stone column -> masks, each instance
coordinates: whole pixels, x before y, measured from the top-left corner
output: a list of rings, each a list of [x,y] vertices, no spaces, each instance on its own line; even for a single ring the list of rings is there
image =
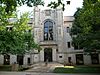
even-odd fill
[[[42,50],[40,52],[40,61],[44,62],[44,48],[42,48]]]
[[[30,54],[30,63],[33,64],[34,62],[34,54]]]
[[[83,59],[84,57],[84,64],[86,65],[90,65],[91,63],[91,56],[89,55],[84,55]]]
[[[10,65],[16,63],[17,63],[17,56],[15,55],[10,55]]]
[[[24,60],[23,64],[26,65],[27,63],[27,59],[25,54],[24,57],[23,62]]]
[[[30,55],[26,55],[28,54],[24,55],[24,65],[28,65],[28,58],[30,58]]]
[[[77,64],[76,63],[76,58],[75,54],[72,54],[72,57],[71,57],[73,65]]]
[[[53,61],[57,61],[57,57],[56,48],[53,48],[52,51],[52,55]]]

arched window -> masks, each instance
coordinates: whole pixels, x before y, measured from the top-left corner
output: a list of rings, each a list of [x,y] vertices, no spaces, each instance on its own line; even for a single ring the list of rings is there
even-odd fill
[[[53,40],[53,22],[52,22],[48,20],[48,22],[47,20],[44,24],[44,40]]]

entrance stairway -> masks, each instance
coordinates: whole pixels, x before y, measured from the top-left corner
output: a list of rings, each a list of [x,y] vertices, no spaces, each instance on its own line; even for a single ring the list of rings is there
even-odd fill
[[[30,72],[43,73],[51,73],[55,68],[55,67],[59,66],[63,66],[63,65],[59,63],[55,63],[51,62],[53,63],[48,63],[47,65],[44,63],[37,63],[33,65],[32,64],[32,68],[25,71]]]

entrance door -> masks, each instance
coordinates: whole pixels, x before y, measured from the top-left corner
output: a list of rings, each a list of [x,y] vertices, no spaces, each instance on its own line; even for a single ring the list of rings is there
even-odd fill
[[[50,48],[45,48],[44,51],[44,63],[47,59],[49,61],[47,62],[52,62],[52,49]]]

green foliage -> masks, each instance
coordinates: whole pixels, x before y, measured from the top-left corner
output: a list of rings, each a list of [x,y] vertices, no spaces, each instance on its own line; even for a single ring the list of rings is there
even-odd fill
[[[48,7],[50,7],[54,9],[58,8],[56,7],[62,6],[62,10],[64,11],[65,9],[65,5],[62,1],[64,0],[58,0],[56,3],[55,1],[53,2],[51,1],[49,5],[48,3]]]
[[[26,13],[21,16],[19,20],[16,15],[14,16],[15,13],[11,15],[6,14],[6,15],[2,13],[2,15],[0,17],[4,18],[2,20],[1,18],[1,23],[2,23],[0,27],[0,53],[5,54],[11,53],[12,54],[23,54],[33,49],[37,49],[40,50],[40,49],[39,45],[34,42],[34,39],[32,34],[31,31],[32,28],[29,26],[28,25],[28,20],[29,22],[28,15],[27,13]],[[9,19],[11,18],[15,18],[17,20],[14,22],[10,22]],[[6,13],[6,12],[7,11],[3,12]]]
[[[100,2],[98,1],[94,2],[93,0],[84,0],[84,4],[83,8],[77,10],[77,11],[74,16],[75,16],[75,22],[74,20],[73,26],[71,32],[72,35],[77,35],[77,37],[74,37],[73,40],[73,44],[79,46],[79,47],[83,47],[85,51],[90,53],[93,52],[97,51],[100,52],[100,12],[99,14],[100,10]],[[82,38],[79,38],[80,37]]]
[[[0,15],[0,53],[5,54],[10,54],[8,53],[15,54],[23,54],[30,51],[30,50],[35,49],[41,50],[40,46],[34,42],[34,39],[32,34],[31,31],[32,28],[28,26],[28,14],[26,13],[21,16],[19,20],[17,17],[16,12],[16,8],[17,6],[27,4],[27,6],[31,6],[29,7],[40,5],[44,5],[44,2],[41,0],[0,0],[0,12],[1,10]],[[12,18],[14,18],[17,20],[14,22],[10,22],[11,17]]]
[[[44,5],[44,2],[41,0],[0,0],[0,6],[5,6],[5,9],[7,13],[11,13],[11,12],[15,11],[17,6],[26,4],[26,5],[30,7],[40,5]]]

